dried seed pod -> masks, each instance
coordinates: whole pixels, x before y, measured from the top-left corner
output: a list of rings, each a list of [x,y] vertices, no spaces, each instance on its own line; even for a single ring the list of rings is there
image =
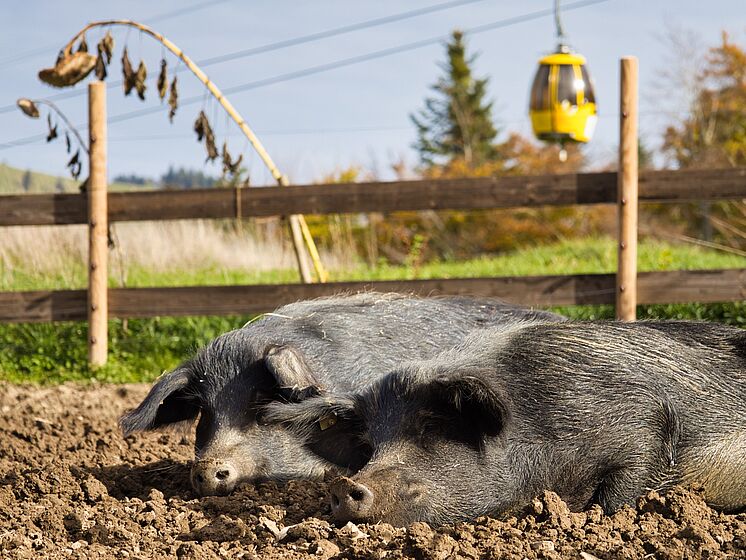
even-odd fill
[[[196,132],[198,141],[201,142],[203,138],[204,134],[204,121],[207,119],[203,111],[200,112],[195,122],[194,127],[194,131]]]
[[[167,70],[167,63],[165,59],[161,59],[160,72],[157,81],[157,87],[160,99],[163,100],[167,92],[168,87]]]
[[[170,88],[168,103],[170,108],[169,115],[169,121],[172,122],[176,112],[178,105],[177,77],[174,75]]]
[[[106,62],[108,65],[111,61],[113,55],[114,41],[113,37],[108,30],[103,39],[99,43],[98,47],[99,49],[99,53],[103,52],[106,56]]]
[[[107,70],[106,65],[104,60],[104,56],[99,50],[99,54],[96,61],[95,69],[95,73],[96,77],[100,80],[104,80],[107,75]]]
[[[74,53],[62,52],[58,58],[54,67],[41,70],[38,74],[39,79],[44,82],[55,87],[65,87],[74,85],[84,79],[95,67],[97,57],[85,52],[78,52]]]
[[[47,121],[48,123],[48,134],[45,141],[49,142],[58,137],[57,129],[57,124],[53,125],[52,127],[51,115],[48,115]]]
[[[88,52],[88,47],[87,42],[85,36],[83,36],[80,42],[78,47],[77,52]]]
[[[222,149],[222,155],[223,173],[226,174],[229,172],[232,164],[232,159],[227,147],[227,142],[224,142]]]
[[[237,159],[233,161],[227,147],[227,142],[224,142],[222,149],[222,155],[223,173],[226,174],[231,173],[229,174],[236,175],[239,171],[241,162],[243,158],[243,154],[239,155]]]
[[[219,157],[219,153],[215,144],[214,137],[212,130],[208,130],[205,136],[205,145],[207,152],[207,160],[213,161]]]
[[[135,75],[135,81],[134,85],[138,95],[141,100],[145,100],[145,91],[147,88],[145,81],[147,76],[147,70],[145,64],[141,59],[137,71]]]
[[[207,154],[207,160],[214,161],[219,155],[215,143],[214,134],[208,119],[203,110],[200,112],[194,125],[194,129],[198,137],[198,141],[201,141],[204,137]]]
[[[99,80],[103,80],[108,76],[107,67],[111,60],[111,51],[109,50],[113,45],[113,40],[107,31],[107,36],[102,39],[97,45],[97,50],[98,54],[95,69],[95,74]],[[107,46],[106,41],[107,37],[109,38],[111,45]]]
[[[129,59],[127,48],[125,47],[123,51],[122,60],[122,65],[124,80],[123,79],[124,94],[129,95],[132,90],[135,86],[135,76],[136,76]]]
[[[75,154],[69,161],[66,166],[70,169],[71,174],[74,179],[78,178],[81,172],[82,168],[82,164],[80,161],[80,149]]]
[[[37,106],[32,100],[25,98],[21,98],[17,100],[18,107],[28,116],[32,118],[39,118],[40,114]]]
[[[243,159],[243,154],[240,154],[236,160],[234,160],[232,166],[230,166],[230,169],[231,173],[235,175],[239,173],[241,164]]]

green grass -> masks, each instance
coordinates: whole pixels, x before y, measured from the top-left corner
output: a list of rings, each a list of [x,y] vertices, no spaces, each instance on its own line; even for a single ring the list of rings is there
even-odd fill
[[[123,321],[113,320],[109,322],[109,362],[105,367],[92,371],[87,367],[86,322],[63,322],[51,324],[16,324],[0,325],[0,379],[11,382],[52,383],[93,380],[119,383],[149,381],[167,369],[172,368],[195,350],[223,332],[242,326],[250,318],[224,317],[191,317],[187,318],[160,318]]]
[[[117,382],[150,381],[163,371],[172,368],[194,351],[222,332],[242,326],[250,317],[207,317],[112,320],[109,327],[110,344],[109,365],[93,372],[86,365],[86,323],[22,324],[0,324],[0,380],[13,382],[54,383],[72,380],[80,381],[95,380]],[[332,280],[373,280],[591,273],[613,272],[616,266],[615,244],[611,239],[587,239],[562,242],[554,245],[528,249],[496,257],[486,257],[460,262],[437,262],[405,267],[384,264],[374,268],[365,267],[332,273]],[[297,274],[292,270],[261,272],[210,269],[155,271],[143,269],[129,269],[127,286],[217,285],[296,282]],[[690,246],[682,246],[643,240],[639,248],[639,267],[641,271],[689,269],[746,268],[746,258]],[[740,302],[721,304],[690,304],[639,306],[638,317],[643,318],[704,319],[746,326],[746,304]],[[85,285],[84,268],[61,275],[42,276],[16,269],[2,271],[0,262],[0,290],[11,290],[79,288]],[[555,309],[573,318],[613,318],[612,306],[575,306]],[[120,285],[114,269],[109,283],[113,286]]]
[[[459,262],[435,262],[409,268],[384,265],[373,270],[362,268],[339,275],[336,279],[371,279],[382,280],[393,279],[478,277],[489,276],[518,276],[560,274],[607,273],[616,271],[616,248],[613,240],[606,238],[593,238],[580,240],[564,241],[556,244],[528,249],[495,257],[485,257]],[[746,268],[746,258],[735,255],[703,249],[699,247],[675,245],[663,242],[642,240],[638,248],[638,267],[640,271],[663,270],[686,270],[732,268]]]

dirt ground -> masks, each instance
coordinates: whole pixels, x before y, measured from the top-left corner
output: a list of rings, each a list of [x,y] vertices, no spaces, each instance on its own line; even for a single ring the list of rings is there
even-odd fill
[[[608,518],[596,509],[574,514],[551,492],[536,499],[523,516],[500,521],[489,518],[434,529],[420,522],[407,528],[395,528],[385,524],[336,527],[331,521],[322,483],[293,482],[281,487],[274,484],[246,485],[229,497],[196,498],[188,483],[188,462],[192,456],[191,437],[170,433],[137,435],[124,439],[118,431],[116,420],[124,410],[137,404],[147,391],[146,386],[63,386],[51,388],[0,387],[0,558],[191,558],[346,558],[350,559],[543,558],[577,558],[586,560],[620,558],[746,558],[746,514],[725,515],[709,509],[695,493],[680,489],[663,496],[652,493],[640,499],[635,509],[629,507]]]

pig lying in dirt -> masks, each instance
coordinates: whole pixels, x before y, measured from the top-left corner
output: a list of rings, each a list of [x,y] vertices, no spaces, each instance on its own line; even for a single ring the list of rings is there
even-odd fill
[[[677,483],[701,486],[708,504],[728,511],[746,508],[746,331],[715,324],[688,322],[517,323],[474,332],[463,344],[430,360],[403,365],[361,392],[347,396],[325,395],[281,407],[270,403],[264,417],[312,440],[321,423],[335,419],[337,428],[356,435],[373,449],[371,461],[352,478],[340,477],[329,486],[333,514],[340,520],[383,521],[402,526],[415,521],[446,523],[514,511],[545,490],[555,491],[575,510],[597,503],[609,514],[651,489],[663,490]]]
[[[564,318],[551,313],[526,309],[493,300],[461,297],[422,298],[392,294],[366,293],[289,304],[242,328],[223,335],[173,371],[160,377],[142,403],[119,421],[125,434],[197,420],[195,458],[191,474],[193,487],[201,495],[229,493],[241,481],[265,479],[321,478],[328,469],[351,473],[363,466],[370,457],[369,445],[336,426],[331,418],[314,437],[301,439],[279,425],[262,425],[257,415],[260,406],[269,402],[294,403],[314,396],[363,390],[379,376],[408,360],[428,358],[463,341],[464,337],[475,328],[520,320],[560,321]]]

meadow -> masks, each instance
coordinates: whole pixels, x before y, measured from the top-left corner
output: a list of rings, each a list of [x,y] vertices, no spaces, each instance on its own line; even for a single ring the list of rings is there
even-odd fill
[[[94,371],[87,367],[86,323],[62,322],[51,324],[0,324],[0,380],[46,384],[70,381],[147,382],[173,367],[218,334],[244,325],[251,316],[169,318],[109,321],[110,353],[108,366]],[[111,232],[114,245],[110,252],[110,287],[217,285],[297,282],[292,249],[276,235],[267,235],[273,226],[236,228],[235,224],[197,221],[116,224]],[[616,265],[615,241],[607,236],[565,240],[497,255],[452,262],[421,262],[415,258],[400,266],[381,262],[372,267],[348,255],[324,253],[323,258],[330,270],[331,280],[380,280],[589,273],[614,272]],[[5,228],[0,253],[0,291],[85,288],[86,241],[84,226]],[[639,242],[639,270],[746,268],[746,258],[704,248],[644,238]],[[740,303],[639,306],[639,318],[704,319],[746,326],[746,304]],[[612,306],[573,306],[553,309],[571,317],[587,319],[613,317]]]

